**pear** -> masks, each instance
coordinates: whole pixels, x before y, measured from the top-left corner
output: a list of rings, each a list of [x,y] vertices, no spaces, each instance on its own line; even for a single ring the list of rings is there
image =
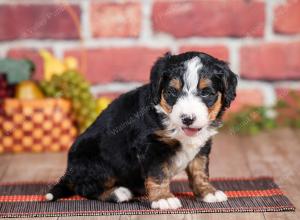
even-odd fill
[[[16,87],[16,98],[21,99],[31,100],[34,99],[40,99],[44,98],[44,96],[42,92],[35,82],[33,81],[27,80],[19,83]]]

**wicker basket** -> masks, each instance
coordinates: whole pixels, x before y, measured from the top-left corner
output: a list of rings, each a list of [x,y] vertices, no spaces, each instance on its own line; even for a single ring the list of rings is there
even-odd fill
[[[3,106],[4,110],[0,116],[0,153],[12,152],[16,153],[23,152],[63,151],[69,148],[77,134],[74,120],[71,111],[71,105],[69,101],[61,99],[22,100],[14,99],[5,99]]]

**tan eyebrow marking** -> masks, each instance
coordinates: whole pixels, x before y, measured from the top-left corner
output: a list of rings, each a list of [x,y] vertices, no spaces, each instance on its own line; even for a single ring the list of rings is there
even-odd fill
[[[217,100],[212,107],[209,108],[209,116],[210,120],[215,120],[217,116],[221,109],[222,105],[221,100],[222,100],[222,96],[220,92],[218,92],[218,96]]]
[[[170,86],[175,88],[176,90],[180,90],[182,86],[181,83],[182,82],[178,79],[172,79],[170,82]]]
[[[210,79],[208,79],[202,78],[204,79],[200,79],[198,85],[199,88],[202,89],[207,87],[211,85],[211,83],[212,83]]]
[[[168,104],[163,95],[164,91],[164,89],[161,94],[161,99],[160,103],[161,107],[165,110],[166,113],[169,113],[173,110],[171,108]]]

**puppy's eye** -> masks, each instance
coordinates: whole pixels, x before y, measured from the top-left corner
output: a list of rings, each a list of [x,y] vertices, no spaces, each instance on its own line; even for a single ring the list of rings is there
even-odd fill
[[[208,97],[214,95],[213,91],[212,91],[209,89],[204,89],[200,91],[200,96],[206,98],[204,97]]]
[[[171,87],[169,87],[166,92],[168,96],[171,96],[176,97],[178,92],[175,88]]]

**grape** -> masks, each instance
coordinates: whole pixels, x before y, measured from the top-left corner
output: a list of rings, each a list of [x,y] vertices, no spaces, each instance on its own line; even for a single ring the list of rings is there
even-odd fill
[[[46,95],[50,97],[60,97],[68,99],[72,102],[72,106],[78,128],[81,133],[96,119],[97,115],[97,108],[96,101],[90,91],[90,87],[89,83],[85,80],[81,74],[75,71],[68,71],[60,75],[53,75],[50,81],[41,81],[40,86]]]

